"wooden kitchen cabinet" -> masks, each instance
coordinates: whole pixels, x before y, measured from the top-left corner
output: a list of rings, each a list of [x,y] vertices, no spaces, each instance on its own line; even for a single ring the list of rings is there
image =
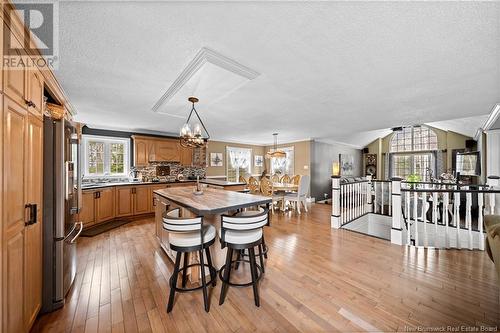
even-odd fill
[[[180,162],[180,147],[177,140],[167,139],[156,139],[155,142],[155,161],[171,161]]]
[[[129,216],[134,214],[134,194],[133,196],[134,187],[124,186],[117,186],[115,193],[116,201],[116,210],[115,217],[122,217]]]
[[[82,193],[82,200],[81,209],[79,215],[80,221],[84,222],[83,223],[84,227],[88,227],[95,224],[96,220],[95,219],[95,199],[96,191],[92,190],[83,190]]]
[[[134,214],[136,215],[141,214],[145,214],[150,212],[150,203],[151,199],[150,192],[148,186],[137,186],[136,188],[135,186],[134,197]]]
[[[180,164],[184,166],[191,166],[193,163],[193,148],[185,148],[179,145],[180,153]]]
[[[115,218],[115,187],[110,187],[108,188],[101,189],[97,191],[96,208],[96,223],[103,222]]]
[[[25,226],[25,230],[24,237],[25,241],[24,262],[25,271],[24,278],[24,308],[25,330],[29,330],[33,324],[40,309],[41,309],[42,299],[42,225],[43,190],[42,188],[43,180],[43,121],[38,117],[32,115],[28,115],[27,123],[26,142],[25,152],[26,152],[25,174],[27,191],[26,192],[26,202],[36,205],[36,222]]]
[[[28,110],[35,115],[39,117],[43,117],[43,109],[44,87],[44,81],[41,73],[37,68],[32,68],[27,71],[28,94],[29,98],[27,98],[29,105]]]
[[[155,144],[154,140],[152,140],[146,137],[133,136],[134,152],[134,166],[146,166],[150,162],[155,160]]]
[[[4,94],[10,97],[12,101],[13,101],[24,107],[26,106],[27,82],[27,71],[25,63],[20,62],[19,66],[14,69],[4,68],[3,72],[4,90]],[[5,24],[4,26],[5,32],[10,34],[10,41],[14,47],[13,52],[15,52],[17,56],[21,57],[25,54],[22,48],[22,44],[18,38],[11,31]]]

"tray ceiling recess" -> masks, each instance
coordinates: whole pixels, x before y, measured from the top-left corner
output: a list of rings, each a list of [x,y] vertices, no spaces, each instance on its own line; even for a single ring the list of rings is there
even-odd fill
[[[260,73],[229,58],[209,48],[203,47],[156,103],[152,109],[155,112],[181,118],[185,118],[188,107],[188,97],[195,96],[199,98],[201,105],[210,105],[222,99],[260,75]]]

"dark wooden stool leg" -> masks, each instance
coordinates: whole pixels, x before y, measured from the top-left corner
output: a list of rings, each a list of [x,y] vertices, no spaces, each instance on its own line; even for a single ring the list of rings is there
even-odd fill
[[[259,256],[260,264],[262,268],[262,272],[264,273],[265,272],[263,256],[262,252],[263,252],[262,248],[263,246],[264,245],[260,244],[258,246],[258,252]]]
[[[187,252],[183,254],[184,256],[183,264],[182,279],[182,288],[185,288],[186,286],[187,278],[187,274],[188,258],[188,254]]]
[[[215,287],[216,285],[217,275],[216,271],[213,275],[212,272],[214,267],[212,263],[211,256],[209,248],[205,248],[205,252],[207,257],[207,261],[210,268],[210,274],[212,281],[212,286]]]
[[[264,236],[264,232],[263,230],[262,237],[262,243],[263,251],[265,251],[264,254],[264,258],[266,259],[268,258],[267,254],[267,250],[268,250],[267,246],[265,242]]]
[[[228,247],[227,251],[226,260],[224,269],[224,279],[229,282],[230,276],[231,264],[233,253],[233,249]],[[221,292],[220,296],[219,305],[222,305],[224,302],[228,286],[228,284],[223,281],[222,282]]]
[[[254,296],[255,305],[260,308],[260,302],[258,289],[257,272],[255,257],[255,253],[254,248],[249,248],[250,269],[251,271],[252,280],[252,284]]]
[[[172,308],[173,308],[173,304],[175,293],[175,289],[177,284],[177,280],[179,271],[181,257],[182,253],[178,252],[177,251],[176,258],[176,259],[174,267],[174,271],[171,277],[171,286],[168,304],[167,307],[167,313],[171,312]]]
[[[238,270],[240,264],[239,260],[240,260],[242,255],[244,252],[244,250],[238,250],[237,253],[236,261],[235,266],[235,270]]]
[[[199,257],[201,268],[201,274],[202,286],[204,302],[205,310],[207,312],[209,312],[209,304],[207,287],[206,283],[205,268],[203,250],[199,250]]]

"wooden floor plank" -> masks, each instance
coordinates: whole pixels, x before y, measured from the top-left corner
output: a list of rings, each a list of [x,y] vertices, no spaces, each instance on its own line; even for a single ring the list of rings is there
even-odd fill
[[[331,205],[312,205],[310,212],[301,214],[275,214],[272,218],[272,226],[264,229],[269,250],[269,258],[266,262],[266,272],[260,284],[261,308],[254,307],[251,288],[230,288],[225,303],[219,307],[220,280],[209,294],[211,305],[209,314],[204,311],[202,292],[176,294],[173,312],[166,314],[166,306],[169,289],[168,281],[174,266],[155,240],[153,218],[146,218],[91,238],[81,238],[78,243],[78,271],[76,281],[67,298],[65,307],[53,313],[41,316],[34,325],[33,332],[248,332],[252,331],[275,332],[302,332],[363,331],[374,329],[385,331],[400,331],[421,325],[429,326],[446,325],[497,325],[500,319],[499,289],[494,267],[485,254],[479,251],[429,250],[397,246],[386,241],[344,230],[334,230],[330,228]],[[234,276],[241,279],[248,278],[249,269],[245,265]]]

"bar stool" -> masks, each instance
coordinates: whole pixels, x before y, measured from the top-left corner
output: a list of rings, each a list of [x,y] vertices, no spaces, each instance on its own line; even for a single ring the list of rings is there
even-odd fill
[[[265,242],[264,233],[262,235],[262,243],[258,245],[258,254],[255,255],[259,257],[260,265],[264,274],[265,272],[264,258],[267,259],[268,248]],[[237,213],[236,216],[253,216],[258,215],[265,211],[263,207],[258,207],[258,210],[248,210],[242,211]],[[244,250],[239,250],[237,253],[237,261],[235,264],[235,270],[239,269],[239,260],[243,257],[249,256]]]
[[[219,270],[219,277],[222,283],[219,305],[223,304],[229,286],[242,287],[246,287],[252,285],[253,289],[255,306],[260,307],[260,302],[258,288],[258,281],[261,279],[263,271],[261,266],[256,264],[254,247],[258,246],[262,244],[263,226],[268,225],[268,218],[269,210],[265,209],[255,215],[247,216],[234,216],[222,215],[221,220],[221,226],[219,233],[222,248],[227,247],[227,253],[225,263]],[[231,271],[233,264],[239,262],[249,262],[252,282],[239,284],[230,282]],[[240,259],[232,260],[234,250],[248,250],[249,255],[249,259]]]
[[[207,285],[212,284],[212,286],[216,286],[216,269],[213,267],[209,247],[214,244],[216,233],[215,227],[211,225],[203,225],[203,217],[187,218],[180,217],[180,208],[176,208],[167,212],[163,220],[163,228],[169,232],[169,238],[170,248],[176,252],[176,256],[174,270],[169,280],[170,290],[169,298],[167,308],[167,313],[172,311],[175,292],[188,292],[203,289],[203,294],[205,311],[209,313],[209,305]],[[186,288],[187,276],[187,268],[200,265],[201,271],[201,278],[202,282],[201,286],[190,288]],[[191,252],[198,252],[200,262],[188,265],[188,254]],[[178,274],[182,269],[182,288],[177,287]],[[205,271],[207,265],[210,272],[210,281],[206,282]],[[182,254],[184,257],[183,267],[180,267],[180,263]],[[207,264],[204,261],[204,250],[207,258]]]

